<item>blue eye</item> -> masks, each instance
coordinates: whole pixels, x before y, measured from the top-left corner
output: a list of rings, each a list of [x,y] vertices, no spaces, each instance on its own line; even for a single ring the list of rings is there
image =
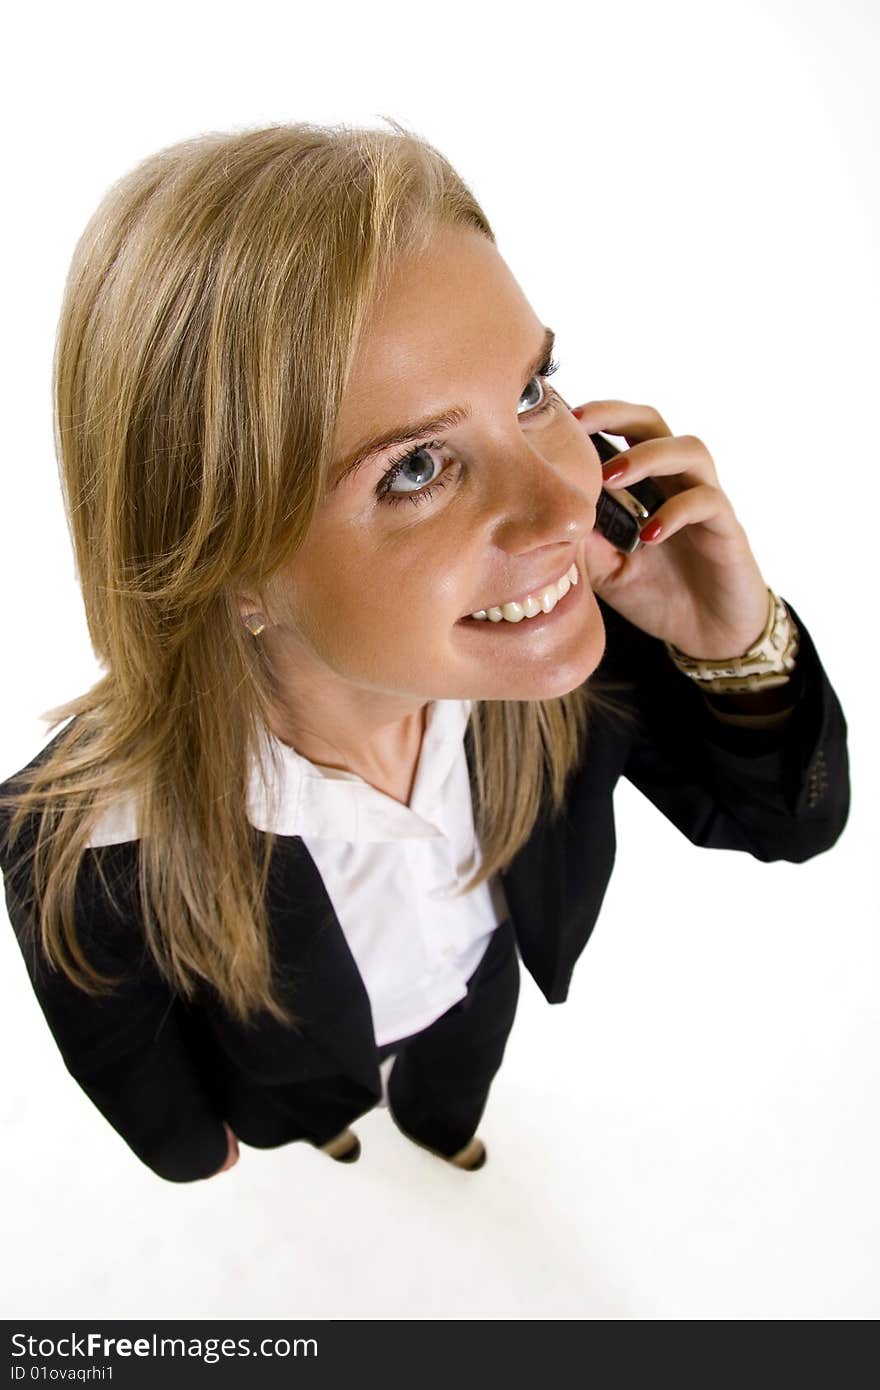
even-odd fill
[[[392,460],[377,489],[379,500],[394,504],[406,499],[416,504],[429,500],[436,490],[446,486],[445,473],[426,478],[406,477],[406,481],[416,482],[416,490],[396,493],[391,491],[391,484],[412,465],[416,465],[415,472],[422,475],[431,472],[432,463],[428,454],[429,449],[442,449],[442,443],[435,440],[423,442]],[[534,415],[552,410],[558,403],[559,398],[555,392],[544,389],[539,402],[518,413]],[[558,370],[560,364],[548,356],[539,370],[530,380],[523,393],[524,397],[534,382],[547,378]]]
[[[526,391],[528,390],[532,383],[543,379],[544,380],[558,370],[559,364],[549,357],[537,374],[531,378],[527,386]],[[542,388],[542,395],[540,400],[529,409],[533,411],[542,409],[551,395],[551,393]],[[523,395],[527,394],[524,390]]]

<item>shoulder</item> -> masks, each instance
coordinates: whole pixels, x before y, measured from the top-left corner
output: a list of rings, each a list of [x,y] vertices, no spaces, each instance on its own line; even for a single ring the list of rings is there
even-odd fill
[[[85,847],[94,848],[136,840],[138,836],[138,799],[135,793],[115,796],[107,807],[97,814]],[[14,799],[23,791],[22,775],[45,763],[65,730],[61,730],[50,739],[22,766],[0,782],[0,867],[6,868],[4,856],[8,831],[15,809]],[[25,845],[35,841],[40,817],[39,812],[32,812],[25,820],[19,837]]]
[[[270,829],[281,835],[294,835],[302,771],[307,762],[267,733],[251,763],[247,799],[247,814],[252,826],[264,833]],[[104,806],[94,812],[85,850],[140,843],[141,835],[140,793],[135,789],[114,793]],[[46,761],[64,731],[62,730],[45,743],[23,766],[0,782],[0,868],[7,868],[7,832],[15,810],[12,799],[22,791],[21,777]],[[19,833],[13,858],[17,858],[22,848],[30,848],[37,839],[40,813],[35,811],[28,815]]]

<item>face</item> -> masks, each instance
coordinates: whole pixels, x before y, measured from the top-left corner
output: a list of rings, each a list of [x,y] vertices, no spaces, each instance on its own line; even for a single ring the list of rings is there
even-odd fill
[[[531,700],[561,696],[583,682],[600,662],[605,642],[604,625],[586,575],[582,545],[593,526],[602,477],[599,456],[568,408],[540,373],[548,364],[544,329],[494,245],[475,230],[458,228],[438,230],[427,253],[403,263],[369,321],[337,422],[334,475],[305,542],[282,575],[291,620],[271,629],[273,648],[294,682],[297,671],[319,694],[321,680],[375,697],[404,697],[397,708],[407,710],[416,701],[453,698]],[[406,442],[381,448],[343,477],[342,469],[365,439],[453,410],[461,413],[456,422],[420,432]],[[469,614],[530,595],[543,607],[540,615],[513,622],[473,619]],[[575,565],[579,581],[548,614],[546,593]]]

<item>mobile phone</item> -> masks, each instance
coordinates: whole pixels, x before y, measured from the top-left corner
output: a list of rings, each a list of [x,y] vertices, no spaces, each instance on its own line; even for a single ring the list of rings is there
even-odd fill
[[[621,552],[632,553],[641,546],[640,531],[650,516],[668,499],[651,479],[647,478],[630,484],[625,488],[602,488],[598,502],[595,526],[607,540]],[[593,433],[590,437],[603,463],[623,452],[600,433]]]

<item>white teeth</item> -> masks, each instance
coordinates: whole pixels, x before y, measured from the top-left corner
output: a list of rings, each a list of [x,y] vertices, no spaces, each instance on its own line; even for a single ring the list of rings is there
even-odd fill
[[[557,583],[549,586],[535,595],[529,594],[520,602],[511,601],[501,606],[494,606],[474,612],[469,616],[479,621],[488,619],[493,622],[505,621],[517,623],[526,618],[534,617],[541,613],[549,613],[572,586],[579,584],[579,576],[576,564],[573,564]]]

